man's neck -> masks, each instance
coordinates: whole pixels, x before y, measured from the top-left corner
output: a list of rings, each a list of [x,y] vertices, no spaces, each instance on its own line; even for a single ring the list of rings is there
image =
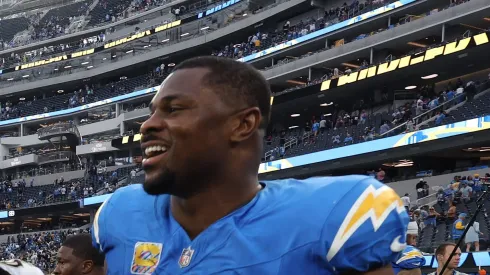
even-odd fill
[[[257,178],[252,178],[247,181],[241,181],[237,179],[232,181],[218,181],[226,184],[209,185],[214,186],[189,198],[185,199],[174,196],[171,197],[171,208],[172,214],[175,219],[187,233],[191,240],[215,222],[225,216],[251,201],[261,189]],[[228,184],[233,181],[232,185]]]

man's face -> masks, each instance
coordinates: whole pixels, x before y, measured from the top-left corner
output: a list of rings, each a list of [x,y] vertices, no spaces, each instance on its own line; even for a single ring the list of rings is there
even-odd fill
[[[408,236],[407,234],[407,244],[412,246],[416,246],[417,244],[417,235],[413,235],[409,234]]]
[[[452,258],[450,263],[448,264],[448,268],[452,269],[456,269],[458,267],[460,260],[461,255],[461,251],[459,247],[456,252]],[[446,247],[445,253],[443,257],[442,265],[448,260],[449,256],[453,250],[454,248],[454,246],[450,245]]]
[[[57,256],[57,264],[55,269],[53,273],[56,275],[77,275],[82,274],[82,269],[83,261],[77,257],[72,254],[73,250],[74,249],[62,246],[58,251]]]
[[[162,194],[166,193],[186,197],[202,190],[206,186],[196,186],[195,182],[201,182],[218,171],[222,157],[227,153],[229,148],[228,131],[226,126],[228,117],[233,113],[232,107],[226,106],[216,93],[207,87],[203,87],[201,80],[208,73],[208,69],[196,68],[178,70],[169,76],[162,84],[158,92],[151,101],[150,107],[151,115],[141,126],[142,139],[143,167],[145,174],[144,190],[150,194]]]

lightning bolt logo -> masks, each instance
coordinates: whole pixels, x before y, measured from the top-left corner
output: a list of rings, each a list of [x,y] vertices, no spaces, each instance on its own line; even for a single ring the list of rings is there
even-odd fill
[[[404,261],[412,259],[422,258],[423,260],[423,256],[421,252],[415,249],[413,250],[402,254],[404,255],[398,259],[396,263],[397,264],[399,264]],[[414,263],[415,265],[421,263]]]
[[[327,260],[330,261],[340,250],[343,246],[352,236],[357,230],[361,226],[369,219],[371,220],[373,227],[375,233],[378,230],[393,210],[400,214],[406,211],[401,200],[394,190],[386,186],[376,189],[373,185],[369,185],[354,203],[341,225],[337,233],[327,254]]]

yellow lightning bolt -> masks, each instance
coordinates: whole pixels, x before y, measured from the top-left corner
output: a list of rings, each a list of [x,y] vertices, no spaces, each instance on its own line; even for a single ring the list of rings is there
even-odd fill
[[[420,251],[417,250],[413,250],[405,253],[403,253],[403,257],[400,258],[396,263],[398,264],[406,260],[410,259],[419,258],[423,257],[423,256]]]
[[[373,226],[373,232],[377,231],[388,217],[391,212],[395,210],[399,213],[405,212],[405,209],[403,203],[395,191],[387,186],[382,187],[377,189],[370,184],[357,199],[350,209],[338,230],[327,254],[327,260],[331,260],[340,250],[344,245],[348,241],[361,225],[370,218]]]
[[[394,202],[398,202],[398,206],[404,207],[401,200],[394,190],[390,188],[386,188],[378,194],[368,193],[366,198],[361,202],[356,212],[355,211],[347,225],[342,235],[342,239],[347,234],[356,223],[370,211],[373,210],[375,216],[370,218],[374,219],[373,224],[381,218],[385,214],[389,207],[393,205]],[[375,225],[375,231],[377,229]]]

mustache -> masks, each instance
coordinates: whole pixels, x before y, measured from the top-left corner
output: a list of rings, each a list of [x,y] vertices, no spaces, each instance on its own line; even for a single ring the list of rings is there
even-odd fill
[[[142,134],[141,140],[141,144],[142,143],[155,140],[161,140],[158,137],[151,133],[147,134]]]

